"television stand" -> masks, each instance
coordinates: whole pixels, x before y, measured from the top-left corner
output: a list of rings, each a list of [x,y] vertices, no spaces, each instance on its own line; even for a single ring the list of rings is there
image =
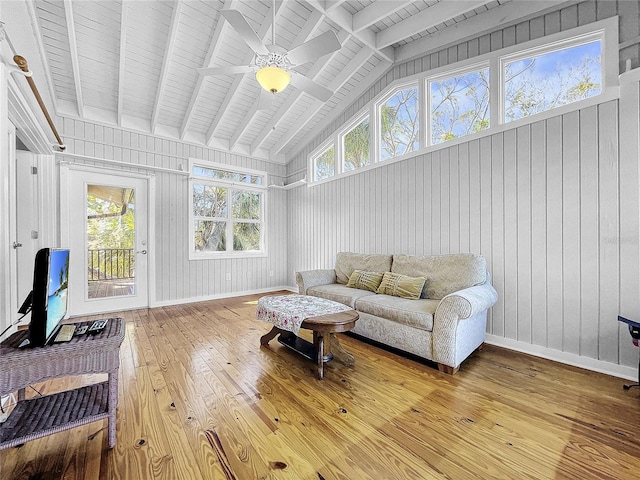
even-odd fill
[[[27,330],[16,332],[0,344],[0,394],[4,395],[18,390],[18,402],[5,423],[0,426],[0,450],[11,447],[58,432],[103,419],[108,418],[108,448],[114,448],[116,441],[116,409],[118,398],[118,384],[119,350],[125,334],[125,319],[112,317],[103,331],[95,335],[74,336],[71,341],[42,347],[18,348],[28,334]],[[94,373],[108,373],[108,381],[25,400],[25,387],[48,379]],[[77,323],[76,326],[91,325],[90,321]],[[42,412],[54,412],[41,419]]]

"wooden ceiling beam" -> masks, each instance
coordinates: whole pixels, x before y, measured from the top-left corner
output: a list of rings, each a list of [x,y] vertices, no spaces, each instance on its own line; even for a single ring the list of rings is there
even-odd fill
[[[81,82],[78,53],[73,11],[71,0],[65,0],[64,5],[65,17],[67,24],[68,39],[69,43],[76,97],[77,108],[79,117],[84,119],[84,107]]]
[[[376,48],[384,48],[442,23],[453,18],[492,2],[493,0],[441,0],[441,1],[381,31],[375,35],[375,40]]]
[[[221,47],[221,38],[225,28],[229,28],[229,24],[225,21],[224,17],[220,15],[213,34],[206,57],[203,63],[203,67],[211,67]],[[205,77],[202,75],[198,75],[198,79],[191,96],[190,102],[185,114],[180,130],[180,138],[184,140],[186,132],[193,117],[194,112],[200,98],[203,83]],[[222,9],[230,9],[234,8],[235,0],[226,0]]]
[[[393,1],[385,0],[380,1],[376,1],[353,15],[352,25],[355,32],[359,32],[365,29],[387,17],[393,13],[404,8],[413,2],[413,0],[397,0]]]
[[[452,25],[447,28],[404,45],[396,48],[396,62],[404,62],[442,49],[448,46],[457,44],[471,38],[475,38],[494,29],[497,15],[503,28],[511,24],[522,22],[540,15],[576,4],[580,0],[539,0],[534,2],[530,1],[514,0],[508,3],[474,16],[464,21]]]
[[[395,54],[393,47],[379,48],[376,45],[376,36],[371,30],[367,29],[359,31],[355,31],[353,27],[353,16],[341,5],[334,6],[330,9],[325,8],[323,4],[318,0],[307,0],[310,6],[324,14],[327,18],[352,35],[374,52],[387,61],[393,62]]]
[[[166,87],[170,58],[174,49],[179,22],[179,18],[182,10],[182,1],[178,0],[174,5],[168,34],[164,51],[164,56],[157,88],[155,102],[150,124],[150,129],[151,133],[155,133],[157,125],[160,108],[164,95]]]
[[[240,84],[244,78],[246,74],[237,74],[228,90],[226,95],[211,124],[206,137],[206,144],[211,145],[215,131],[227,110],[229,104],[236,94]],[[271,31],[271,21],[272,13],[270,8],[268,13],[257,34],[264,44],[269,38],[268,36]],[[242,60],[238,65],[247,65],[253,60],[255,53],[251,51]],[[283,9],[284,2],[280,3],[276,2],[276,23]]]

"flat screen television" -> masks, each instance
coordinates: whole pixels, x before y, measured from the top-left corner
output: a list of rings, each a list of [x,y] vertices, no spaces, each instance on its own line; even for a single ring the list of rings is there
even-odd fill
[[[33,283],[33,289],[25,301],[20,310],[23,314],[30,302],[31,310],[31,319],[29,327],[29,342],[31,347],[44,346],[50,341],[67,312],[68,298],[69,249],[43,248],[36,253],[35,259]]]

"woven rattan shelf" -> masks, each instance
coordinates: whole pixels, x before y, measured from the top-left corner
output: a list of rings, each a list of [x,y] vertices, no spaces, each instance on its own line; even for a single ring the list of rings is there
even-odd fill
[[[18,403],[7,421],[0,428],[0,450],[37,438],[108,417],[109,448],[115,447],[116,439],[115,423],[118,392],[119,349],[125,334],[125,321],[121,318],[111,318],[102,332],[95,335],[83,335],[75,337],[69,342],[34,348],[17,348],[27,336],[27,331],[19,331],[0,344],[0,395],[18,391]],[[47,379],[93,373],[108,373],[108,381],[56,394],[24,400],[24,388]],[[93,322],[83,322],[76,325],[87,325]]]
[[[0,449],[11,447],[64,430],[103,419],[108,417],[108,383],[104,382],[84,387],[22,401],[18,403],[7,421],[0,426]]]

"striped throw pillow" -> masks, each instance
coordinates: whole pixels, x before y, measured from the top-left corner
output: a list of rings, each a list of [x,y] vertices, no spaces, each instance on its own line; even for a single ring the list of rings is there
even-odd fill
[[[383,278],[383,273],[357,270],[354,270],[350,276],[346,286],[348,287],[372,291],[372,292],[376,292]]]

